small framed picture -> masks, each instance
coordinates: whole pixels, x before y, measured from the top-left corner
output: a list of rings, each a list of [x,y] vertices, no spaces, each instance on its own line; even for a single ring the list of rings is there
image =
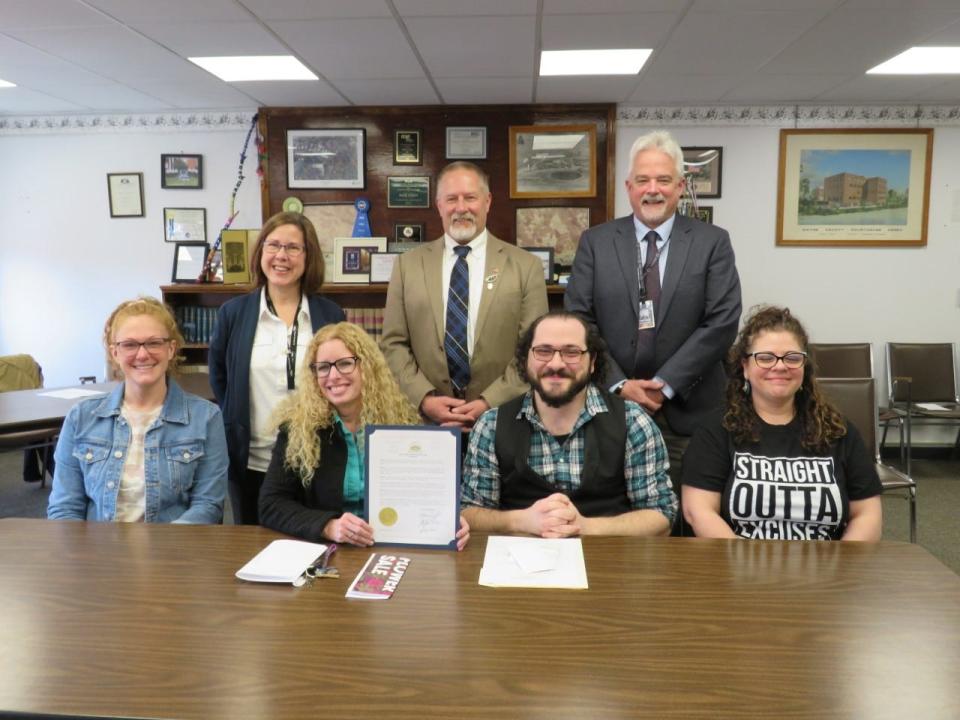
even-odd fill
[[[423,224],[411,223],[396,223],[394,227],[394,242],[399,243],[417,243],[422,242],[424,228]]]
[[[244,229],[228,229],[221,232],[221,243],[223,266],[223,280],[225,284],[245,284],[250,282],[249,253],[249,237],[251,231]]]
[[[688,178],[688,182],[692,184],[698,198],[721,198],[722,162],[722,147],[683,147],[684,168]]]
[[[422,165],[421,140],[421,130],[399,129],[394,132],[394,165]]]
[[[202,208],[163,208],[164,236],[166,242],[206,242],[206,210]]]
[[[446,128],[446,159],[487,159],[487,128],[480,126],[458,126]]]
[[[165,189],[202,189],[203,185],[202,170],[202,155],[196,154],[161,154],[161,187]]]
[[[135,172],[131,173],[107,173],[110,216],[114,218],[131,217],[144,217],[143,178],[142,173]]]
[[[539,258],[543,266],[544,274],[544,278],[547,283],[552,283],[554,280],[554,249],[547,247],[528,247],[523,248]]]
[[[337,189],[363,189],[365,185],[365,130],[361,128],[351,129],[288,130],[286,135],[288,183],[288,188]]]
[[[334,238],[334,260],[332,276],[332,283],[350,283],[365,284],[370,282],[371,253],[385,253],[387,249],[387,237],[355,238]]]
[[[430,208],[430,176],[397,176],[387,178],[388,208]]]
[[[699,205],[696,213],[690,213],[695,217],[705,223],[713,224],[713,206],[707,206]]]
[[[370,272],[369,281],[372,283],[387,283],[390,281],[396,259],[402,254],[398,252],[374,252],[370,254]]]
[[[205,242],[178,242],[175,246],[172,279],[172,283],[193,283],[198,282],[201,275],[209,248]]]

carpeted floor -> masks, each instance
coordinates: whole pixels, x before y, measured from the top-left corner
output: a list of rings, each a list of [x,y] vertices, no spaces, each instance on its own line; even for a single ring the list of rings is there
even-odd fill
[[[960,507],[960,461],[936,460],[915,460],[913,464],[914,476],[918,482],[917,506],[919,543],[950,568],[960,575],[960,525],[957,518]],[[0,453],[0,517],[45,517],[50,480],[44,490],[38,483],[27,483],[22,480],[22,453],[18,452]],[[884,540],[909,541],[908,506],[906,500],[896,496],[885,496],[883,500],[884,522]],[[227,522],[231,522],[228,501],[226,510]]]

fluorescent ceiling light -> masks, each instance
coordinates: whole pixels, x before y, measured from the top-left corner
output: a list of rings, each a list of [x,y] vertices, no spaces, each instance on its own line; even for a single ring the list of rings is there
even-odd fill
[[[13,83],[0,79],[0,88],[6,88],[15,87],[17,86]]]
[[[867,74],[960,74],[960,47],[914,47],[867,71]]]
[[[643,66],[652,52],[652,49],[607,49],[603,50],[584,50],[542,51],[541,55],[540,76],[579,75],[628,75],[637,74]]]
[[[285,80],[318,80],[317,76],[293,56],[229,56],[225,57],[191,57],[187,59],[227,82]]]

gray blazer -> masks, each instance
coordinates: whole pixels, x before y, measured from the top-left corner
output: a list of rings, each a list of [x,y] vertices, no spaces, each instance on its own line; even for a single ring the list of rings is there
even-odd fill
[[[677,214],[671,236],[657,314],[656,373],[677,393],[663,408],[670,427],[678,434],[691,435],[702,414],[722,404],[725,381],[723,359],[736,336],[741,310],[741,290],[731,243],[726,230]],[[591,228],[582,234],[565,295],[565,307],[594,323],[607,343],[611,362],[607,380],[609,386],[633,376],[638,330],[639,290],[637,276],[637,241],[632,215]]]

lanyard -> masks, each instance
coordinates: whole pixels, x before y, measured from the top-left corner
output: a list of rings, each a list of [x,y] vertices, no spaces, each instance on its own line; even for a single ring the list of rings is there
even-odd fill
[[[296,356],[299,322],[299,313],[301,309],[302,301],[302,294],[301,295],[297,307],[291,330],[288,337],[288,345],[286,361],[287,389],[291,390],[295,389]],[[270,312],[279,319],[279,316],[269,295],[269,291],[264,288],[267,307]]]

